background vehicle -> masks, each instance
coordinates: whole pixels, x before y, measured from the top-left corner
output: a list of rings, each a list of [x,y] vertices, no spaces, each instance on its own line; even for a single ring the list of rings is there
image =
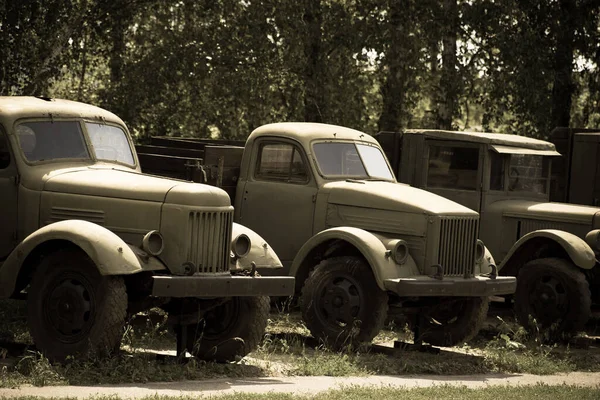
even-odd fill
[[[299,296],[305,322],[314,336],[336,346],[371,340],[381,328],[389,311],[424,316],[418,325],[420,337],[433,345],[452,345],[466,341],[476,334],[487,312],[489,294],[512,294],[516,285],[514,277],[496,278],[493,259],[478,239],[478,214],[463,206],[428,192],[397,183],[378,143],[370,136],[358,131],[333,125],[306,123],[281,123],[263,126],[253,131],[243,147],[230,146],[235,142],[193,141],[152,138],[151,144],[138,147],[143,169],[148,172],[198,179],[224,187],[233,198],[236,210],[234,219],[255,230],[271,244],[283,262],[284,270],[296,277],[296,292]]]
[[[479,233],[496,259],[502,261],[499,267],[500,275],[518,276],[518,285],[515,297],[515,309],[520,322],[528,327],[530,314],[551,334],[581,330],[590,316],[590,306],[600,302],[600,278],[597,257],[599,249],[600,208],[549,202],[551,159],[560,156],[552,143],[515,135],[431,130],[406,130],[401,132],[383,132],[376,136],[386,152],[400,181],[434,192],[479,212],[481,216]]]
[[[110,352],[119,347],[126,315],[155,306],[165,309],[179,333],[179,346],[202,358],[229,361],[245,355],[260,343],[267,321],[269,295],[285,296],[294,293],[294,279],[289,277],[256,277],[253,270],[257,267],[281,267],[280,261],[264,240],[254,232],[233,222],[233,208],[226,193],[214,187],[142,174],[130,137],[122,120],[106,110],[76,102],[28,97],[0,97],[0,228],[0,298],[27,298],[28,322],[35,345],[51,359],[62,360],[69,356],[85,356]]]
[[[552,177],[550,189],[550,200],[555,201],[596,206],[600,206],[600,171],[598,167],[600,159],[600,130],[573,128],[556,128],[550,133],[549,141],[555,144],[557,151],[563,156],[552,158]]]

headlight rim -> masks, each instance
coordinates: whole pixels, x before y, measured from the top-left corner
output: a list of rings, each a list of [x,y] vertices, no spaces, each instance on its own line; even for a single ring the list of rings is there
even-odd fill
[[[145,234],[142,240],[142,250],[149,254],[153,256],[159,256],[163,252],[164,248],[164,238],[161,233],[157,230],[151,230]]]
[[[231,251],[236,259],[242,258],[247,256],[250,252],[252,248],[252,242],[249,236],[245,233],[241,233],[232,240],[231,245]],[[248,243],[244,246],[246,247],[245,251],[239,251],[238,245],[241,243],[243,244],[244,242]]]

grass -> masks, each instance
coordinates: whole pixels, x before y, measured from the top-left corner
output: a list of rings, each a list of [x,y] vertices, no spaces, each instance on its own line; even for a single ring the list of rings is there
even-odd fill
[[[600,389],[564,385],[560,386],[538,385],[531,386],[490,386],[485,388],[475,389],[445,385],[426,388],[418,388],[410,389],[387,387],[347,387],[339,389],[326,391],[308,396],[274,392],[263,394],[237,393],[203,397],[204,398],[226,400],[305,400],[309,399],[324,400],[397,400],[461,399],[480,400],[495,400],[499,399],[508,400],[537,398],[559,400],[563,399],[594,400],[600,397]],[[172,397],[156,395],[142,398],[142,400],[190,400],[194,397],[186,396]],[[42,397],[29,396],[13,397],[14,400],[42,400]],[[95,400],[101,399],[120,400],[118,396],[104,397],[94,396]]]
[[[69,384],[82,385],[125,383],[141,383],[149,381],[170,381],[219,377],[302,376],[355,376],[378,375],[428,374],[466,375],[497,372],[506,373],[528,373],[541,375],[575,371],[600,371],[600,351],[596,349],[578,349],[567,346],[547,346],[539,337],[529,337],[517,327],[501,319],[495,320],[496,324],[483,332],[473,343],[450,350],[442,349],[439,354],[394,350],[389,347],[363,347],[343,352],[331,351],[311,337],[299,314],[272,313],[264,340],[257,350],[238,363],[226,364],[206,363],[193,359],[181,364],[170,358],[161,361],[147,350],[175,350],[176,339],[166,324],[166,315],[157,309],[132,319],[126,329],[121,352],[108,360],[72,361],[63,365],[52,365],[42,356],[34,352],[26,352],[12,368],[0,367],[0,387],[14,387],[24,384],[40,386]],[[0,305],[0,335],[4,332],[14,342],[27,344],[31,342],[26,326],[18,317],[23,311],[22,304],[10,302],[6,306]],[[409,342],[413,337],[406,328],[390,325],[378,335],[374,343],[386,344],[398,338]],[[0,343],[0,365],[3,352]]]

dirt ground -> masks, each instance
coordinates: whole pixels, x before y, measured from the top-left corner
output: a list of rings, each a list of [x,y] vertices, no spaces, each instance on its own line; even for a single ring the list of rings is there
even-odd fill
[[[148,396],[188,396],[192,397],[231,394],[238,392],[251,393],[288,393],[310,395],[332,389],[337,389],[347,386],[377,387],[384,386],[407,388],[427,387],[438,385],[464,386],[470,388],[480,388],[492,385],[512,385],[510,386],[543,384],[552,385],[560,385],[564,384],[600,388],[600,373],[590,373],[576,372],[562,375],[540,376],[523,374],[515,375],[498,374],[494,375],[456,376],[423,375],[419,376],[379,376],[357,377],[277,377],[230,379],[219,379],[162,383],[86,386],[25,387],[17,389],[0,389],[0,397],[28,396],[86,398],[93,396],[118,396],[122,398],[140,398]]]

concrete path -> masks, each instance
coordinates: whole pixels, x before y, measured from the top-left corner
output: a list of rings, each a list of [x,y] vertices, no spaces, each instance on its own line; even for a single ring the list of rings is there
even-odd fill
[[[116,396],[133,399],[156,395],[163,396],[213,396],[238,392],[253,393],[290,393],[310,395],[331,389],[338,389],[345,386],[386,386],[410,388],[446,385],[465,386],[471,388],[479,388],[491,385],[534,385],[540,383],[551,385],[560,385],[564,384],[591,387],[597,387],[600,393],[600,373],[591,373],[575,372],[575,373],[547,376],[494,374],[467,376],[438,376],[430,375],[408,376],[329,377],[272,377],[236,379],[214,379],[208,380],[161,383],[85,386],[23,387],[19,389],[0,389],[0,397],[30,396],[86,398],[93,396]]]

